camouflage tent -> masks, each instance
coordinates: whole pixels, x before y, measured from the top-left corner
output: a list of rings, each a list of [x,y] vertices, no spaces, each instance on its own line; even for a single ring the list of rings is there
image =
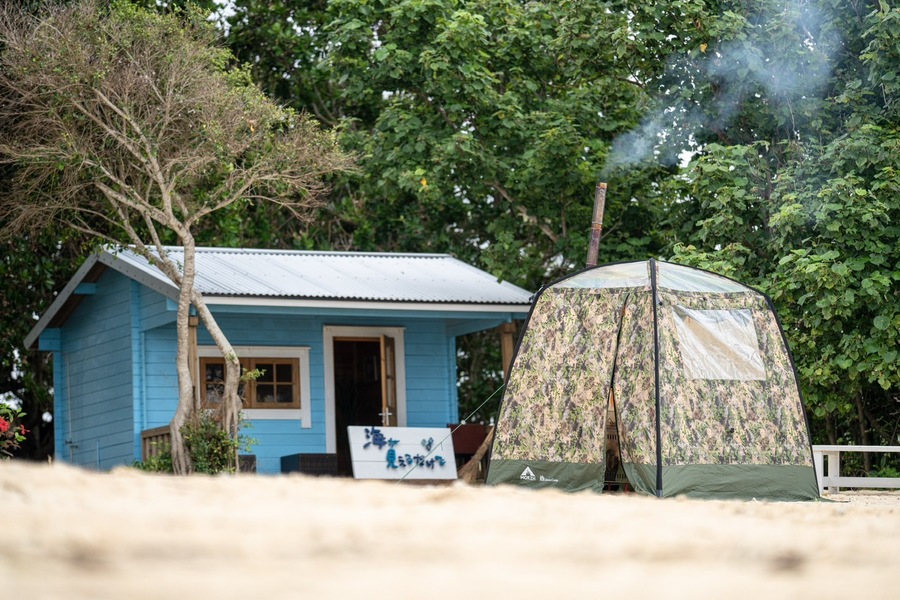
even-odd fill
[[[684,495],[699,497],[796,500],[819,498],[809,434],[791,356],[771,301],[764,295],[733,280],[689,267],[654,260],[593,267],[551,284],[537,294],[518,345],[501,405],[486,483],[508,483],[537,488],[554,487],[569,491],[607,489],[628,486],[639,492],[665,497]]]

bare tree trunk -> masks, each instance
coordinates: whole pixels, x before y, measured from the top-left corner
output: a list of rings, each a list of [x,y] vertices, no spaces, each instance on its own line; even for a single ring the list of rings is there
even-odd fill
[[[187,453],[180,428],[196,417],[199,408],[196,404],[191,366],[188,359],[190,345],[189,312],[192,305],[224,358],[225,366],[225,378],[222,399],[222,412],[219,416],[220,425],[232,439],[238,439],[241,402],[238,392],[241,374],[239,358],[208,308],[201,294],[194,289],[196,274],[196,257],[194,240],[189,234],[183,233],[182,238],[184,256],[177,320],[177,336],[178,342],[176,359],[178,376],[179,402],[170,426],[172,445],[173,471],[177,474],[189,474],[192,470],[191,460]],[[232,465],[237,469],[238,458],[236,449]]]
[[[183,245],[183,263],[180,270],[167,258],[162,258],[159,267],[170,272],[169,277],[180,284],[179,301],[176,323],[177,333],[176,365],[178,377],[179,401],[170,426],[172,460],[174,474],[190,474],[193,469],[181,431],[182,427],[197,418],[200,409],[193,380],[194,366],[190,359],[191,330],[190,325],[190,309],[192,304],[224,358],[225,366],[225,377],[220,414],[216,415],[220,425],[232,439],[238,439],[241,402],[238,392],[241,375],[240,362],[233,348],[209,310],[201,294],[194,289],[196,274],[196,260],[195,243],[189,231],[181,230],[179,234]],[[238,453],[236,449],[231,466],[238,467]]]
[[[190,363],[190,309],[192,305],[221,353],[225,361],[225,379],[221,402],[221,413],[217,416],[220,425],[232,439],[237,439],[241,406],[241,400],[238,392],[241,376],[241,365],[237,354],[207,306],[203,296],[193,288],[196,277],[196,256],[194,240],[189,234],[182,232],[181,236],[184,252],[184,263],[180,274],[181,288],[178,298],[178,315],[176,321],[178,336],[178,347],[176,358],[178,377],[178,405],[169,427],[172,443],[172,468],[177,475],[188,475],[194,470],[180,430],[186,424],[196,419],[200,408],[197,403],[194,387],[193,367]],[[238,462],[237,448],[232,459],[232,466],[237,470]]]
[[[833,445],[837,444],[837,437],[835,428],[833,420],[831,413],[826,412],[825,417],[825,421],[827,437],[829,444]]]
[[[193,302],[198,314],[223,357],[225,364],[225,377],[222,404],[221,426],[229,435],[233,439],[237,439],[239,432],[239,418],[241,407],[241,400],[238,392],[240,381],[242,375],[239,358],[207,306],[201,294],[194,292],[193,297]],[[237,448],[233,460],[233,465],[237,471],[238,463]]]
[[[181,431],[182,427],[196,415],[194,385],[189,357],[190,333],[189,322],[191,302],[195,277],[195,265],[194,242],[190,236],[182,236],[184,247],[184,262],[179,297],[176,323],[177,335],[177,344],[176,361],[179,399],[175,414],[170,424],[171,448],[174,474],[185,475],[192,473],[192,465],[186,449]]]

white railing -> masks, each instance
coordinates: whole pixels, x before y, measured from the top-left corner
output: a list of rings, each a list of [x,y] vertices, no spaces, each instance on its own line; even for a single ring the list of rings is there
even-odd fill
[[[900,489],[900,478],[872,477],[840,477],[840,456],[842,452],[900,453],[900,446],[857,446],[835,445],[813,445],[813,455],[820,493],[824,492],[827,486],[829,492],[836,493],[842,488],[889,488]],[[827,458],[827,474],[824,466],[825,458]]]

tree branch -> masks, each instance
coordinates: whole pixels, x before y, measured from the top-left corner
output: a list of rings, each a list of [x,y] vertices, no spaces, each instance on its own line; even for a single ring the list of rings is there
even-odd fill
[[[559,236],[545,223],[539,222],[537,218],[530,214],[525,207],[517,203],[514,198],[510,195],[506,189],[497,182],[491,182],[490,185],[499,195],[511,205],[513,209],[517,212],[532,225],[536,227],[549,239],[555,244],[559,241]]]

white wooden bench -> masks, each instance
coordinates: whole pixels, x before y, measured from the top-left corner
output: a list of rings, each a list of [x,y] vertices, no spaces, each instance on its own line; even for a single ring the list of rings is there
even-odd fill
[[[872,477],[840,477],[840,456],[842,452],[900,453],[900,446],[858,446],[836,445],[813,445],[813,454],[820,494],[827,488],[829,492],[836,493],[842,488],[883,488],[900,489],[900,478]],[[825,473],[824,464],[824,458],[827,458],[827,474]]]

